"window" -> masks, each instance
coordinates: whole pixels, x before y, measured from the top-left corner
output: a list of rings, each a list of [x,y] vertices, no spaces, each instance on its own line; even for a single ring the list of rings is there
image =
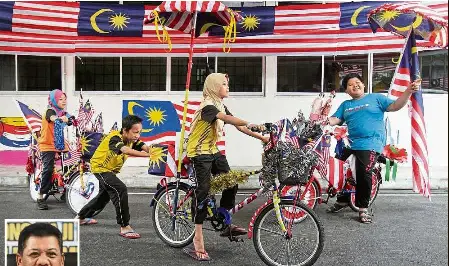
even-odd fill
[[[321,63],[322,57],[297,57],[279,56],[278,58],[277,69],[277,84],[278,92],[321,92],[321,76],[322,70]]]
[[[344,56],[324,57],[324,91],[327,92],[334,90],[337,92],[344,92],[341,83],[344,77],[345,76],[350,73],[357,73],[362,76],[365,87],[365,92],[368,92],[368,55],[359,55],[355,56]]]
[[[217,72],[222,73],[228,73],[230,80],[229,82],[230,92],[262,92],[262,57],[219,57],[217,60]]]
[[[373,79],[372,91],[374,92],[387,93],[389,89],[395,72],[396,66],[396,62],[399,58],[399,53],[393,53],[389,54],[373,54],[373,76],[372,81]]]
[[[62,89],[61,61],[61,57],[33,56],[18,55],[18,87],[19,91],[49,91],[55,89]]]
[[[208,72],[212,73],[215,65],[215,58],[207,58],[193,58],[192,73],[190,83],[190,91],[202,91],[204,82]],[[172,57],[171,60],[171,91],[184,91],[185,89],[187,73],[188,59],[187,57]]]
[[[431,51],[423,52],[419,53],[420,60],[421,66],[421,70],[422,86],[423,92],[432,93],[448,93],[448,50],[439,50],[437,51]]]
[[[75,87],[78,92],[81,88],[86,91],[120,91],[120,58],[116,57],[94,58],[96,57],[84,57],[82,58],[76,58],[76,78],[76,83]]]
[[[0,91],[14,91],[16,90],[15,81],[15,56],[13,55],[0,55]]]
[[[122,83],[123,81],[122,90],[125,91],[166,91],[166,65],[167,59],[160,57],[148,57],[146,58],[122,58]]]

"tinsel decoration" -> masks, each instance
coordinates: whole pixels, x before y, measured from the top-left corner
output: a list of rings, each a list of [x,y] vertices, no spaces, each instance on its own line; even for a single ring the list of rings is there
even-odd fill
[[[283,142],[279,141],[274,148],[265,153],[262,162],[262,172],[259,177],[262,186],[268,189],[270,187],[275,183],[276,176],[281,184],[292,185],[303,184],[307,182],[309,177],[310,171],[314,165],[316,165],[318,161],[318,155],[313,151],[303,149],[299,149],[289,142]]]
[[[61,120],[60,119],[56,119],[54,123],[54,145],[56,149],[61,151],[64,150],[65,146],[64,139],[64,128],[66,124]]]
[[[249,171],[231,170],[231,171],[214,176],[211,180],[210,187],[210,193],[213,194],[223,191],[225,189],[234,187],[236,185],[245,183],[248,180],[249,176],[254,175],[260,172],[261,171]]]

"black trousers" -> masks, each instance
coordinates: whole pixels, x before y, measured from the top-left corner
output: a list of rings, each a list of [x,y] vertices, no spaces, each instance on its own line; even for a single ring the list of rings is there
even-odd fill
[[[80,219],[89,218],[97,211],[101,211],[107,204],[111,200],[115,206],[117,223],[124,227],[129,225],[130,216],[129,212],[128,199],[127,187],[114,173],[110,172],[105,172],[103,173],[96,173],[94,174],[99,181],[99,186],[100,186],[98,195],[82,208],[78,214]]]
[[[52,186],[52,182],[51,181],[53,174],[54,170],[55,158],[56,152],[52,151],[44,151],[42,152],[41,153],[41,158],[43,166],[43,169],[41,175],[41,181],[40,194],[48,194]]]
[[[355,201],[355,205],[360,208],[368,208],[371,194],[372,186],[372,173],[376,162],[380,154],[374,151],[362,150],[353,150],[344,148],[342,155],[338,159],[342,160],[346,160],[352,153],[356,158],[355,169],[356,167],[356,186]],[[350,200],[350,194],[345,194],[337,197],[337,202],[342,203],[348,203]]]
[[[201,155],[190,158],[193,166],[197,186],[193,193],[192,202],[192,216],[195,224],[202,224],[207,216],[207,207],[204,201],[205,201],[210,189],[210,184],[212,175],[229,172],[230,170],[226,157],[220,153],[217,153],[212,155]],[[229,210],[233,208],[235,204],[235,198],[238,188],[237,184],[236,186],[223,190],[220,202],[220,206]]]

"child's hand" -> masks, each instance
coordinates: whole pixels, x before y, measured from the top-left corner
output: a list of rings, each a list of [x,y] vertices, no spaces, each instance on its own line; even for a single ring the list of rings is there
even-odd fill
[[[63,116],[59,118],[65,123],[68,123],[69,120],[68,119],[66,116]]]
[[[414,93],[418,91],[419,89],[420,84],[421,86],[421,82],[422,80],[420,79],[418,79],[416,80],[410,84],[409,88],[412,93]]]

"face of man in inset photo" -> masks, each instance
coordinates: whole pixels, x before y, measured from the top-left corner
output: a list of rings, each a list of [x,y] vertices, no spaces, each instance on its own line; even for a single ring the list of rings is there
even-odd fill
[[[16,258],[17,266],[64,266],[64,255],[62,252],[62,241],[61,232],[55,227],[49,224],[37,223],[26,227],[21,233],[19,237],[19,250]]]

